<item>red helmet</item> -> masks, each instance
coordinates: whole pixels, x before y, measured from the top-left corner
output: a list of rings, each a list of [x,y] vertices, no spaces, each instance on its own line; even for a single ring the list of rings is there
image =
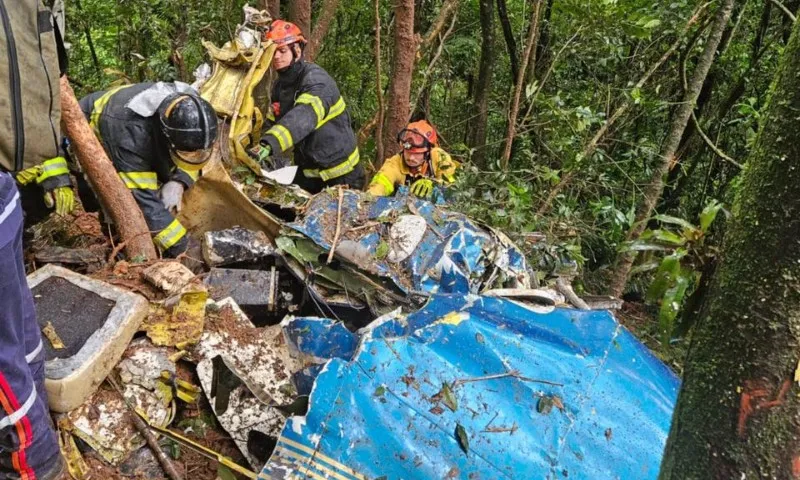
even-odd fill
[[[307,44],[307,42],[300,28],[293,23],[281,20],[275,20],[272,23],[266,33],[265,38],[272,41],[279,46],[288,45],[295,43]]]
[[[404,150],[413,153],[424,153],[429,151],[434,147],[438,146],[438,138],[434,127],[428,122],[424,120],[411,123],[404,129],[399,132],[397,138]]]

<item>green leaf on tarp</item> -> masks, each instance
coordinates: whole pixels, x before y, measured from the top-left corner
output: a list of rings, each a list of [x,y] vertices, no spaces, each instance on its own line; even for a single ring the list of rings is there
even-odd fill
[[[319,254],[314,253],[312,249],[299,247],[305,243],[300,240],[296,241],[289,237],[285,236],[279,236],[275,241],[276,245],[279,249],[302,263],[306,263],[310,262],[313,263],[317,262]]]
[[[442,400],[442,401],[451,411],[455,412],[458,408],[458,402],[449,384],[447,383],[443,383],[443,386],[438,395]]]
[[[382,240],[377,246],[375,256],[377,260],[382,260],[386,258],[389,252],[390,248],[388,243]]]
[[[680,249],[663,259],[659,268],[655,275],[654,279],[647,292],[645,300],[649,303],[655,303],[663,297],[666,291],[674,285],[675,281],[681,270],[680,260],[686,255],[686,250]]]
[[[227,467],[221,464],[219,464],[217,468],[217,478],[221,480],[237,480],[237,478],[233,472]]]
[[[537,412],[544,415],[548,415],[552,410],[554,403],[553,398],[549,396],[544,396],[539,399],[537,406]]]
[[[709,228],[716,218],[719,211],[723,208],[723,204],[713,199],[702,211],[699,216],[700,226],[700,230],[705,233]]]
[[[455,430],[455,435],[459,445],[464,452],[467,456],[469,452],[469,441],[466,430],[461,424],[457,424]]]
[[[375,389],[374,396],[382,396],[385,394],[386,390],[386,389],[382,384]]]

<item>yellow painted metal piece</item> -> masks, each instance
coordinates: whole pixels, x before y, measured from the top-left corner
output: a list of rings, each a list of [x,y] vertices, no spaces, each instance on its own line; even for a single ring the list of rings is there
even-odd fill
[[[464,321],[469,320],[470,316],[468,312],[450,312],[444,316],[439,319],[436,323],[456,326]]]
[[[48,322],[46,326],[42,330],[43,335],[49,340],[53,348],[57,350],[66,348],[63,342],[58,335],[54,327],[51,322]]]
[[[183,293],[171,316],[162,310],[155,310],[144,324],[144,328],[154,345],[161,346],[175,346],[181,349],[198,342],[203,332],[205,316],[205,309],[208,296],[208,291],[195,291]]]
[[[61,453],[67,464],[69,473],[72,479],[77,480],[82,480],[87,479],[90,473],[90,469],[82,456],[70,431],[71,425],[68,420],[64,422],[59,421],[59,433],[58,437]],[[62,423],[65,423],[66,428],[62,428]]]

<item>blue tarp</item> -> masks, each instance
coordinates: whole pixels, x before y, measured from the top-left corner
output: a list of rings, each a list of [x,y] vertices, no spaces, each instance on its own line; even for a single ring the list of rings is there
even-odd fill
[[[369,222],[391,223],[391,218],[403,212],[421,216],[427,221],[427,229],[421,242],[399,269],[384,259],[375,258],[373,265],[378,275],[392,279],[405,292],[411,290],[432,293],[480,293],[483,289],[495,287],[527,288],[531,284],[525,257],[505,236],[478,225],[462,214],[447,211],[430,202],[406,195],[372,198],[361,192],[345,190],[342,205],[342,232]],[[325,250],[329,250],[335,228],[338,209],[338,195],[324,192],[312,198],[306,208],[302,217],[288,227],[308,237]],[[377,252],[379,244],[388,240],[377,233],[365,229],[356,241],[373,254]]]
[[[435,295],[425,307],[413,314],[380,319],[355,335],[330,320],[305,318],[283,322],[290,345],[319,362],[329,359],[315,380],[307,416],[290,418],[261,477],[282,478],[300,474],[301,478],[374,479],[557,479],[656,479],[679,386],[677,377],[607,312],[587,312],[565,309],[542,311],[507,300],[471,295]],[[456,432],[462,427],[469,445],[460,444]]]

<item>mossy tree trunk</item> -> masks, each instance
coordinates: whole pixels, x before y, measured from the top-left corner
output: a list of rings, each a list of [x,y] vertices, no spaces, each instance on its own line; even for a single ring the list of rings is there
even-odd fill
[[[770,98],[761,119],[761,129],[748,161],[726,236],[721,265],[695,331],[660,475],[661,480],[765,478],[784,479],[800,478],[800,389],[794,379],[800,357],[800,162],[800,21],[795,26],[772,87]]]

